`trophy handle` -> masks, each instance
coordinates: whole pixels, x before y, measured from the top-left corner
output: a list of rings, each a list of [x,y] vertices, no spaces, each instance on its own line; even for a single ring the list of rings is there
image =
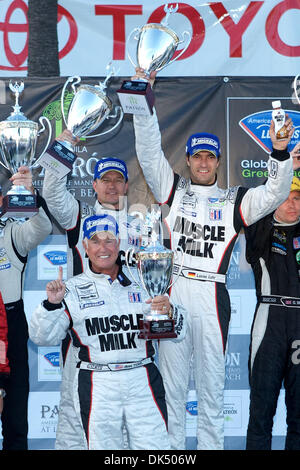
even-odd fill
[[[177,3],[174,8],[172,5],[169,7],[167,2],[164,7],[164,11],[166,14],[165,18],[161,21],[161,24],[165,26],[168,26],[168,19],[170,15],[170,14],[175,13],[178,11],[178,3]]]
[[[134,32],[139,32],[140,34],[141,28],[134,28],[129,35],[126,42],[126,46],[128,53],[127,51],[127,55],[132,65],[133,65],[135,69],[137,66],[133,61],[130,55],[129,50],[129,46],[128,48],[129,42]],[[138,40],[138,38],[136,37],[133,39]]]
[[[182,270],[184,259],[184,252],[182,248],[183,247],[178,246],[177,249],[179,248],[179,250],[181,253],[181,264],[177,274],[175,279],[173,281],[169,286],[167,290],[171,288],[175,283],[178,279]]]
[[[107,73],[107,75],[104,81],[105,82],[99,82],[99,85],[103,91],[106,87],[107,89],[107,84],[111,77],[115,76],[119,73],[120,69],[119,69],[116,71],[112,64],[111,60],[106,67]]]
[[[46,144],[40,155],[32,166],[32,168],[36,168],[40,159],[43,155],[49,146],[51,140],[52,134],[52,129],[51,124],[48,118],[44,116],[39,117],[39,121],[42,127],[41,128],[38,132],[37,136],[41,135],[45,130],[46,128],[43,122],[44,121],[47,123],[49,132],[48,139]]]
[[[117,122],[113,127],[106,131],[98,134],[94,134],[86,136],[81,136],[86,139],[101,136],[102,136],[111,132],[116,128],[118,127],[121,122],[123,118],[124,113],[122,108],[120,106],[116,106],[115,108],[115,112],[116,111],[114,115],[110,115],[105,119],[113,118],[117,117],[118,113],[119,112],[120,112],[120,116]]]
[[[125,253],[125,259],[126,265],[128,269],[130,275],[134,282],[140,285],[140,284],[136,279],[132,272],[132,270],[130,266],[128,261],[129,257],[130,254],[134,251],[132,247],[131,249],[128,249]]]
[[[297,75],[294,80],[294,81],[293,85],[296,98],[300,106],[300,99],[297,92],[297,82],[300,77],[300,75]]]
[[[178,55],[177,57],[173,59],[167,64],[163,67],[161,68],[166,68],[164,67],[168,66],[180,58],[185,52],[190,44],[191,40],[191,35],[189,31],[184,31],[182,34],[182,40],[178,42],[178,45],[181,44],[185,42],[184,36],[186,36],[186,34],[189,38],[189,41],[183,49]]]
[[[71,86],[75,95],[76,91],[76,89],[75,87],[79,82],[80,84],[81,78],[78,76],[72,76],[67,79],[63,87],[61,95],[61,111],[64,123],[66,123],[65,124],[67,128],[67,124],[64,111],[64,97],[66,89],[69,83],[71,83],[73,84],[71,85]],[[75,80],[77,80],[73,83],[72,82]]]

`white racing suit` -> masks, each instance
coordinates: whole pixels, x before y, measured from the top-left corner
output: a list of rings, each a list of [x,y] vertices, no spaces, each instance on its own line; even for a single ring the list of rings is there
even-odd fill
[[[226,285],[226,274],[235,242],[242,227],[249,225],[271,212],[288,197],[292,178],[292,161],[287,152],[274,151],[268,162],[269,178],[265,185],[249,189],[235,186],[223,191],[216,183],[208,186],[197,185],[173,172],[161,148],[161,136],[155,111],[151,117],[134,116],[137,155],[146,180],[158,203],[162,204],[161,209],[168,235],[164,242],[175,251],[179,246],[185,251],[183,267],[179,278],[172,287],[170,296],[171,300],[184,306],[188,313],[186,338],[183,342],[175,344],[166,340],[159,346],[159,364],[165,386],[169,420],[169,430],[172,448],[185,449],[185,407],[188,389],[190,358],[194,355],[194,372],[198,404],[198,418],[197,431],[198,449],[223,449],[224,445],[223,393],[225,378],[225,355],[230,315],[230,300]]]
[[[123,271],[119,269],[118,277],[113,282],[107,275],[94,273],[87,267],[85,273],[70,279],[66,282],[67,291],[61,309],[45,300],[32,315],[29,330],[31,340],[40,345],[58,345],[69,329],[77,354],[77,365],[72,383],[67,384],[71,387],[70,394],[77,417],[83,430],[87,449],[123,449],[123,423],[126,425],[130,449],[170,449],[167,428],[167,413],[164,389],[160,373],[153,361],[154,349],[152,342],[139,339],[138,322],[143,316],[144,301],[148,296],[136,283],[132,283]],[[178,334],[177,342],[185,333],[184,309],[174,304],[175,330]],[[65,449],[74,448],[73,442],[67,442]],[[67,418],[73,420],[73,414]]]
[[[7,394],[4,400],[4,407],[1,417],[2,422],[3,450],[27,450],[27,439],[28,427],[27,416],[29,385],[28,347],[28,328],[22,296],[28,256],[29,252],[37,247],[52,232],[52,226],[49,213],[44,200],[37,194],[38,213],[27,220],[15,220],[11,218],[1,218],[0,223],[0,289],[5,307],[7,327],[7,337],[8,343],[7,356],[10,368],[10,374],[7,378],[5,388]]]
[[[67,274],[68,278],[82,273],[87,265],[87,258],[82,244],[83,236],[82,228],[85,218],[95,214],[110,214],[116,219],[119,226],[120,238],[120,255],[123,265],[125,261],[125,254],[128,249],[136,249],[139,244],[140,230],[140,218],[128,215],[125,208],[119,211],[109,210],[96,201],[93,207],[76,199],[67,189],[67,177],[60,179],[46,169],[43,187],[43,195],[51,213],[62,228],[66,231],[67,239]],[[76,427],[76,415],[73,409],[74,420],[68,419],[72,412],[72,401],[69,396],[69,389],[68,382],[72,382],[76,366],[74,352],[71,347],[71,340],[69,334],[63,339],[61,347],[61,369],[63,377],[61,389],[60,412],[57,429],[55,446],[57,450],[64,450],[71,442],[75,450],[85,449],[84,437],[81,433],[81,427],[78,421]],[[129,256],[129,265],[133,264],[132,256]]]

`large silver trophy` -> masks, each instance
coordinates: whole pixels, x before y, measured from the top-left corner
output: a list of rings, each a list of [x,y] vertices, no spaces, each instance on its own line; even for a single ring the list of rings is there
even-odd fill
[[[146,215],[144,229],[145,233],[150,235],[150,242],[141,247],[140,251],[135,252],[137,270],[139,277],[139,281],[135,279],[128,261],[132,248],[126,252],[126,262],[128,270],[135,281],[142,286],[151,298],[165,294],[178,278],[180,274],[183,263],[183,253],[181,250],[181,266],[176,276],[176,279],[172,282],[174,260],[175,252],[166,248],[159,242],[159,227],[160,211],[153,210]],[[139,338],[146,339],[176,338],[177,336],[174,330],[174,320],[169,316],[169,312],[162,314],[154,309],[150,306],[144,308],[144,318],[139,323],[139,327],[140,331]]]
[[[165,3],[164,10],[166,14],[161,23],[149,23],[140,28],[135,28],[130,34],[127,41],[130,50],[130,40],[132,43],[132,38],[137,41],[136,52],[136,63],[131,57],[130,52],[128,52],[129,59],[135,68],[138,67],[143,68],[148,78],[152,71],[159,71],[171,64],[181,56],[183,55],[190,43],[191,35],[188,31],[183,31],[181,40],[175,31],[170,28],[168,24],[169,16],[178,11],[178,5],[169,7]],[[121,87],[118,91],[120,101],[123,108],[124,112],[135,114],[151,114],[154,101],[154,96],[150,84],[146,81],[140,80],[138,81],[124,81]],[[178,47],[181,43],[186,43],[181,52],[173,59],[174,54]]]
[[[69,77],[64,84],[61,95],[61,109],[64,122],[67,128],[74,137],[85,138],[92,138],[102,136],[111,132],[118,127],[122,120],[124,114],[121,106],[113,106],[112,102],[106,93],[107,84],[109,80],[115,73],[114,69],[110,65],[107,67],[108,73],[106,79],[97,85],[81,84],[81,78],[78,76]],[[68,142],[55,141],[42,160],[41,165],[48,169],[61,178],[70,171],[76,158],[72,145]],[[116,123],[107,130],[100,133],[92,134],[106,119],[117,119]],[[73,93],[73,98],[66,114],[65,110],[65,96],[69,85]]]
[[[9,82],[9,87],[15,96],[15,104],[13,107],[13,111],[6,120],[0,122],[0,151],[2,159],[0,163],[14,175],[22,165],[31,168],[38,166],[40,160],[49,145],[51,139],[52,131],[50,122],[46,117],[42,116],[38,119],[41,126],[39,131],[39,124],[33,121],[28,120],[21,110],[19,103],[19,97],[24,89],[24,82]],[[37,213],[38,209],[36,200],[36,196],[24,187],[13,185],[4,198],[3,203],[3,211],[9,217],[19,218],[30,217]],[[39,157],[35,157],[36,149],[37,139],[46,129],[44,122],[47,124],[49,133],[47,142]]]

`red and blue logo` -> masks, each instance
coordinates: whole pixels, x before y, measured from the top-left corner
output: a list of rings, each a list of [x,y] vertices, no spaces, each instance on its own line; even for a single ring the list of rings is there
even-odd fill
[[[239,121],[239,125],[265,152],[269,154],[272,150],[272,145],[269,133],[269,129],[271,121],[272,115],[272,110],[268,110],[266,111],[262,111],[248,115]],[[286,114],[292,119],[294,127],[294,133],[288,148],[289,152],[300,140],[300,111],[288,110],[285,109]]]

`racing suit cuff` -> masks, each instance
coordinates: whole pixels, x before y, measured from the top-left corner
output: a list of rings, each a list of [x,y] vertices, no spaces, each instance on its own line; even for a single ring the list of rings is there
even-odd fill
[[[44,198],[40,195],[39,191],[35,188],[35,193],[37,197],[37,204],[38,208],[42,208],[45,212],[49,219],[50,221],[51,219],[51,215],[48,208],[47,204]]]
[[[279,161],[284,161],[289,159],[290,157],[290,153],[286,150],[288,149],[282,150],[273,149],[271,155],[272,158],[274,158]]]
[[[61,301],[59,304],[54,304],[48,301],[48,299],[47,299],[42,302],[43,307],[47,310],[50,311],[51,311],[59,309],[63,307],[63,305]]]

